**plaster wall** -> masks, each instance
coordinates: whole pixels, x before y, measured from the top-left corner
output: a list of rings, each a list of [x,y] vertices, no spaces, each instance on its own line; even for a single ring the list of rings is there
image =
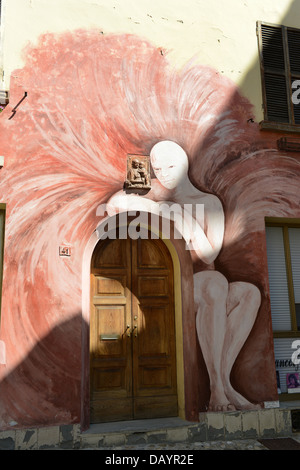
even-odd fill
[[[212,0],[208,2],[204,0],[167,0],[162,3],[149,0],[142,0],[138,2],[134,0],[51,0],[11,0],[2,2],[3,6],[2,37],[3,88],[8,89],[12,72],[23,66],[26,59],[23,48],[30,43],[36,45],[41,34],[48,32],[57,33],[79,29],[96,29],[101,34],[115,34],[124,33],[136,35],[150,42],[165,53],[174,68],[183,68],[189,60],[213,67],[221,74],[233,80],[254,106],[253,117],[258,121],[262,120],[262,109],[260,73],[255,25],[258,20],[295,27],[300,27],[300,10],[298,0],[283,0],[275,2],[271,0],[246,0],[241,2],[234,0]]]
[[[0,428],[11,428],[78,423],[89,405],[87,396],[82,396],[82,386],[88,369],[81,366],[87,353],[88,316],[82,305],[89,297],[83,299],[83,266],[87,247],[99,222],[96,209],[124,186],[127,154],[149,155],[154,144],[161,140],[174,140],[186,150],[189,166],[189,178],[195,188],[218,198],[223,207],[225,218],[224,241],[213,268],[229,283],[246,282],[256,286],[262,296],[257,317],[233,367],[231,378],[233,386],[253,404],[276,400],[277,395],[269,299],[265,237],[265,216],[299,218],[299,158],[297,154],[278,152],[277,134],[260,132],[257,122],[249,122],[254,105],[259,108],[261,99],[255,24],[257,19],[296,26],[295,2],[238,2],[228,1],[224,12],[224,2],[191,2],[191,9],[186,9],[186,2],[165,2],[159,6],[148,2],[52,1],[11,1],[5,3],[3,60],[6,80],[10,87],[10,103],[1,114],[0,141],[5,164],[1,172],[0,202],[6,204],[5,250],[0,338],[1,363],[0,368]],[[203,356],[197,343],[194,317],[189,306],[189,324],[183,332],[184,351],[180,363],[190,383],[181,402],[195,414],[206,409],[209,398],[209,380]],[[182,285],[181,297],[192,301],[192,274],[208,270],[196,257],[190,263],[180,260],[180,272],[190,273]],[[71,257],[59,257],[59,246],[71,247]],[[168,200],[169,193],[154,181],[162,200]],[[186,312],[183,308],[182,317],[184,323]]]

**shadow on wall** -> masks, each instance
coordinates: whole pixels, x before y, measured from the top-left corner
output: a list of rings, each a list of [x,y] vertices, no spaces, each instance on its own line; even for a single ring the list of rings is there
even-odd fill
[[[34,346],[23,361],[7,374],[5,372],[6,366],[0,366],[2,378],[0,385],[1,392],[0,399],[0,429],[8,429],[37,426],[47,426],[57,424],[80,423],[81,391],[81,331],[82,315],[79,311],[71,319],[56,326]]]

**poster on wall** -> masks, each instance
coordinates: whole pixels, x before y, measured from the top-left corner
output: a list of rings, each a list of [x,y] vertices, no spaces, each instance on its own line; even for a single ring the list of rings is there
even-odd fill
[[[288,373],[286,377],[287,385],[287,389],[288,393],[300,393],[300,386],[299,377],[299,373]]]

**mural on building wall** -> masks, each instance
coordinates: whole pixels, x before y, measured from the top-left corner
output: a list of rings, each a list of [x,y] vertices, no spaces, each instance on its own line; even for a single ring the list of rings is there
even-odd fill
[[[240,409],[254,409],[253,405],[234,390],[230,382],[230,373],[237,356],[252,328],[260,305],[261,297],[259,289],[252,284],[244,282],[228,282],[224,275],[214,270],[214,263],[222,247],[225,227],[224,213],[222,204],[216,196],[198,190],[190,181],[188,175],[188,158],[185,151],[177,143],[170,141],[162,141],[155,144],[150,153],[152,166],[159,185],[154,186],[152,193],[153,200],[119,191],[109,199],[107,206],[108,215],[112,216],[120,212],[139,211],[150,212],[167,216],[166,211],[160,211],[160,206],[164,207],[167,200],[172,208],[174,203],[190,209],[190,220],[186,216],[186,212],[182,212],[183,221],[174,216],[175,226],[185,239],[187,246],[202,261],[208,266],[206,270],[194,274],[194,293],[197,334],[210,379],[210,400],[208,410],[213,411],[224,411]],[[197,219],[197,205],[204,206],[204,214],[199,210]],[[161,194],[160,186],[167,190],[164,195]],[[177,214],[181,215],[179,208]]]
[[[98,206],[114,197],[123,188],[128,155],[151,155],[155,178],[151,178],[151,189],[144,198],[160,201],[176,200],[182,204],[195,198],[213,210],[198,234],[205,233],[206,253],[200,244],[191,252],[194,270],[197,329],[200,341],[199,364],[205,361],[208,372],[201,372],[199,391],[203,408],[221,409],[246,408],[263,399],[275,399],[276,377],[273,384],[260,380],[273,366],[271,338],[266,341],[265,331],[271,331],[267,299],[266,258],[264,251],[264,216],[299,216],[299,160],[277,152],[275,135],[260,135],[257,124],[252,122],[252,107],[233,83],[215,70],[192,62],[181,70],[174,70],[169,63],[167,54],[141,38],[130,35],[102,35],[97,31],[75,31],[56,36],[48,34],[41,37],[38,45],[27,48],[24,54],[25,66],[12,75],[10,103],[1,114],[1,152],[6,158],[5,168],[1,171],[1,200],[7,204],[7,215],[1,327],[1,339],[6,345],[6,364],[1,366],[0,425],[64,422],[76,422],[80,419],[81,343],[81,277],[83,253],[89,238],[99,223],[96,212]],[[176,143],[184,169],[182,180],[164,180],[156,158],[163,150],[155,144],[164,141]],[[60,246],[67,246],[72,256],[59,256]],[[160,165],[167,162],[164,152]],[[26,91],[27,97],[16,108]],[[211,386],[211,400],[209,404],[209,382]]]

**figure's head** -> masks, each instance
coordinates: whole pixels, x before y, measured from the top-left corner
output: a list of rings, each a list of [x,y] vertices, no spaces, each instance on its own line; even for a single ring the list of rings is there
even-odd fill
[[[170,141],[161,141],[154,145],[150,153],[150,157],[153,169],[156,176],[164,187],[168,189],[173,189],[187,177],[188,169],[188,158],[186,152],[177,143]]]
[[[132,162],[132,167],[134,168],[138,168],[139,166],[139,161],[136,159],[135,158]]]

